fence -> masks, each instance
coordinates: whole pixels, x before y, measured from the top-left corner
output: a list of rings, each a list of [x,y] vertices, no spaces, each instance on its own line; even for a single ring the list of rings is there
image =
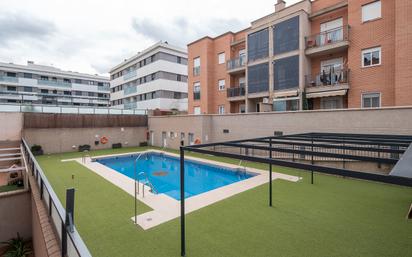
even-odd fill
[[[59,106],[35,105],[13,104],[0,104],[0,112],[19,112],[42,113],[73,114],[107,114],[114,115],[112,114],[125,115],[143,115],[147,114],[147,110],[139,109],[127,109],[104,108],[84,107],[66,106],[68,107],[63,106]]]
[[[27,161],[28,168],[27,172],[34,176],[35,180],[40,192],[40,198],[47,207],[50,220],[58,237],[62,251],[62,256],[75,257],[91,257],[91,255],[76,229],[74,226],[72,232],[67,228],[66,219],[66,212],[43,172],[37,161],[31,152],[29,146],[23,138],[22,140],[22,146],[23,154]]]

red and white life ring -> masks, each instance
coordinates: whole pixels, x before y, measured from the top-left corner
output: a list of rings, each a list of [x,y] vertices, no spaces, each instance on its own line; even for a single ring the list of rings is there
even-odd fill
[[[101,143],[104,144],[108,143],[109,140],[108,139],[106,136],[102,136],[100,140]]]

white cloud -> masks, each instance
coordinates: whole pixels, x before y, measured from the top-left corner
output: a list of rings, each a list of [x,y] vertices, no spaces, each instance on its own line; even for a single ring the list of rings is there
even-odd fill
[[[171,1],[163,0],[144,1],[126,0],[110,0],[106,1],[94,0],[1,0],[0,5],[0,61],[24,64],[28,59],[41,64],[53,65],[63,69],[82,72],[103,74],[108,72],[110,68],[159,40],[167,41],[172,44],[183,46],[190,42],[206,35],[215,36],[229,30],[236,31],[249,25],[251,21],[272,12],[275,0],[260,0],[249,2],[210,0],[203,2],[188,0]],[[298,0],[288,0],[288,5]]]

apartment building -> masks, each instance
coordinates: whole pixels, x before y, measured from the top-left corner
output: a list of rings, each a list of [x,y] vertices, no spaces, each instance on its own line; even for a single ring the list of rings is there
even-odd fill
[[[38,105],[59,106],[57,105],[73,106],[105,107],[109,106],[109,78],[101,76],[85,74],[71,71],[64,71],[55,67],[35,64],[34,62],[28,60],[27,65],[21,65],[9,63],[0,63],[0,104]]]
[[[110,99],[112,107],[124,109],[169,110],[187,111],[188,106],[187,87],[187,51],[178,47],[170,45],[166,42],[159,42],[126,60],[110,70]]]
[[[282,0],[277,0],[273,13],[252,22],[250,27],[237,33],[228,32],[215,38],[204,37],[188,45],[189,67],[189,113],[194,114],[281,111],[291,111],[309,109],[370,108],[412,105],[412,51],[412,41],[407,39],[412,35],[412,22],[408,15],[412,10],[412,1],[402,0],[304,0],[289,6]]]

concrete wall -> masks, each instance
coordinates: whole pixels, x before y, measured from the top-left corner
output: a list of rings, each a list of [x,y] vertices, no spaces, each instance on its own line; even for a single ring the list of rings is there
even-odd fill
[[[14,113],[0,112],[0,122],[1,126],[0,133],[0,142],[3,141],[20,141],[23,125],[23,114],[21,113]]]
[[[111,148],[113,143],[122,143],[123,146],[137,146],[142,142],[146,142],[146,135],[147,127],[126,127],[122,128],[118,127],[116,128],[63,128],[41,129],[25,129],[23,134],[26,140],[32,145],[36,144],[41,145],[45,153],[51,153],[64,152],[77,151],[79,145],[89,144],[93,149],[106,149]],[[95,145],[95,140],[99,141],[102,136],[106,136],[109,140],[107,144],[103,144]],[[73,150],[73,145],[76,148]]]
[[[32,239],[32,232],[31,201],[30,192],[26,190],[18,190],[20,191],[15,191],[3,193],[0,194],[0,242],[3,242],[15,237],[17,236],[17,232],[25,239]]]
[[[412,107],[405,108],[363,109],[350,109],[346,110],[293,112],[275,113],[233,114],[223,115],[200,115],[149,117],[149,130],[154,132],[154,146],[161,146],[161,135],[162,131],[167,132],[167,146],[173,148],[178,148],[180,137],[180,131],[185,133],[185,142],[187,145],[187,136],[189,132],[195,134],[195,138],[199,138],[203,143],[268,136],[273,135],[274,131],[281,131],[285,134],[301,133],[306,132],[330,132],[353,133],[370,133],[403,134],[412,135]],[[172,139],[168,136],[170,131],[178,133],[179,137]],[[228,129],[230,133],[224,133],[223,129]]]

